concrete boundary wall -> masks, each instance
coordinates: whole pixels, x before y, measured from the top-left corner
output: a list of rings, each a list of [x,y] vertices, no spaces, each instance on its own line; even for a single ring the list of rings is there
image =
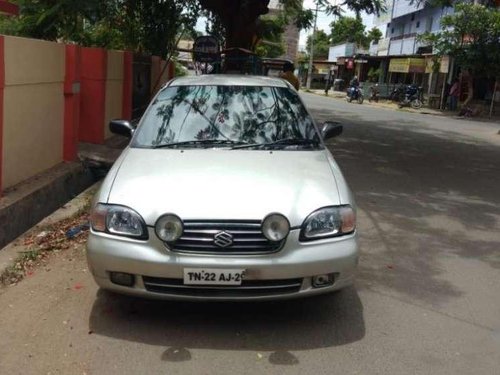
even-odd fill
[[[171,79],[174,77],[174,64],[171,62],[168,63],[168,67],[166,61],[157,56],[152,56],[151,73],[151,94],[154,95]]]
[[[112,135],[108,125],[111,120],[116,119],[122,119],[123,109],[124,73],[124,52],[114,51],[107,51],[107,57],[108,61],[107,66],[106,89],[105,101],[104,130],[104,140],[109,139]]]
[[[2,176],[3,186],[8,188],[63,161],[64,103],[65,45],[38,40],[10,37],[4,37],[4,57],[5,83],[3,95],[3,159]]]
[[[118,118],[132,120],[133,104],[133,83],[134,53],[124,51],[110,51],[99,48],[90,48],[32,39],[0,35],[0,199],[4,191],[63,162],[76,161],[79,142],[102,144],[111,137],[108,125],[110,120]],[[151,61],[151,84],[157,86],[155,92],[143,92],[145,104],[150,100],[149,94],[153,94],[174,75],[173,63],[164,69],[166,62],[157,57],[143,56]]]

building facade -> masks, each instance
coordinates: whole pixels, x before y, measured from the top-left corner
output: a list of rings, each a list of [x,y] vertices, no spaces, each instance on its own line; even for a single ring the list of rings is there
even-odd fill
[[[425,45],[418,41],[417,36],[427,32],[438,32],[440,29],[440,20],[446,15],[453,13],[453,7],[432,7],[423,2],[411,4],[408,0],[395,0],[392,2],[391,19],[387,25],[386,36],[389,40],[388,55],[394,56],[401,55],[412,55],[426,53],[432,53],[432,50],[426,49]]]

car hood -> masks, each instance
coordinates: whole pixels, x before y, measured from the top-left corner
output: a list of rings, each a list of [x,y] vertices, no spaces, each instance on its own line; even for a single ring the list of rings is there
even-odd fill
[[[128,206],[141,214],[148,225],[154,225],[158,217],[166,213],[173,213],[184,219],[249,220],[264,219],[269,213],[281,213],[288,218],[292,226],[300,226],[305,218],[312,212],[321,207],[340,204],[339,193],[326,150],[314,151],[292,151],[220,150],[159,150],[128,148],[122,156],[122,163],[119,168],[109,194],[108,203]]]

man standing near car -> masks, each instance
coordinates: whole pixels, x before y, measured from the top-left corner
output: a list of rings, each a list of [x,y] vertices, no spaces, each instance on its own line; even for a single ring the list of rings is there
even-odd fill
[[[293,64],[290,62],[285,62],[283,66],[283,73],[279,76],[282,78],[286,80],[298,91],[300,87],[300,83],[298,78],[295,76],[294,72],[295,68]]]

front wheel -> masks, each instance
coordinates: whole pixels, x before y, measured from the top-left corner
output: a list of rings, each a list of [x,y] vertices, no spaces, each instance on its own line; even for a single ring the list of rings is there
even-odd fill
[[[351,103],[352,101],[352,97],[351,96],[347,96],[346,98],[347,102]]]
[[[359,104],[363,104],[364,99],[363,95],[359,94],[359,96],[358,96],[357,100]]]
[[[411,102],[411,104],[412,108],[416,109],[420,109],[422,106],[422,101],[420,99],[416,99]]]

